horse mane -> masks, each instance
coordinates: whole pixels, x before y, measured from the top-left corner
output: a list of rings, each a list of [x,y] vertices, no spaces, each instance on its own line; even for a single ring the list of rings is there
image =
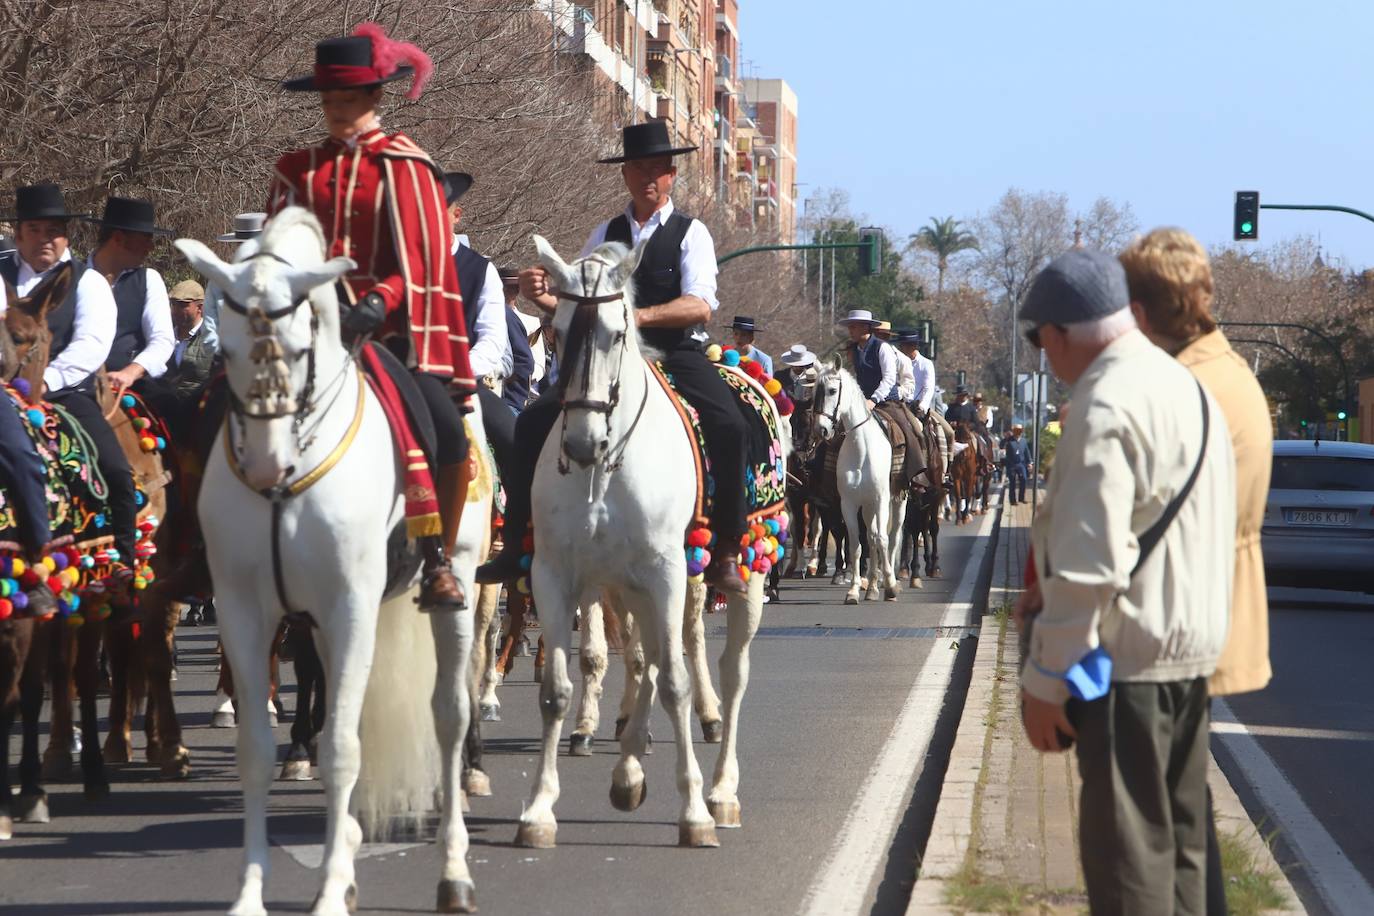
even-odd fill
[[[618,265],[631,255],[631,248],[619,242],[609,241],[597,246],[586,257],[577,259],[571,267],[584,260],[595,259],[611,265]],[[631,329],[634,333],[637,346],[643,357],[651,361],[659,361],[665,358],[665,354],[645,341],[636,324],[632,323]],[[628,307],[632,312],[636,307],[636,296],[633,282],[631,277],[620,290]]]
[[[271,251],[293,231],[302,226],[312,232],[318,241],[322,252],[327,249],[324,231],[318,219],[308,210],[302,207],[292,206],[284,209],[268,222],[262,235],[258,240],[257,251]]]

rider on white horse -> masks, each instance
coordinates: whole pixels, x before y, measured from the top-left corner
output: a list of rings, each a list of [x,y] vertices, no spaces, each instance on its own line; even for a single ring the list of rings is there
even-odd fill
[[[462,586],[449,568],[470,480],[467,438],[461,415],[475,392],[458,276],[455,268],[441,170],[408,136],[381,131],[378,111],[384,82],[412,78],[407,98],[417,98],[434,65],[416,46],[391,40],[374,24],[365,24],[351,36],[318,42],[314,72],[282,83],[287,91],[318,91],[330,137],[317,146],[288,153],[277,162],[268,209],[272,215],[295,203],[311,210],[325,229],[329,256],[352,257],[359,265],[342,280],[343,326],[352,337],[374,336],[408,368],[436,430],[434,492],[422,495],[437,500],[438,520],[430,512],[417,520],[424,560],[420,605],[422,610],[455,610],[467,605]]]
[[[623,128],[623,155],[600,161],[622,164],[622,174],[633,201],[624,214],[601,224],[588,239],[581,256],[585,257],[607,240],[645,249],[635,272],[636,323],[644,343],[663,352],[663,366],[679,392],[698,410],[715,485],[711,525],[719,544],[705,573],[706,581],[720,590],[743,596],[748,590],[737,569],[738,544],[745,527],[745,444],[750,431],[738,399],[705,356],[689,330],[707,320],[716,306],[716,256],[710,233],[702,222],[675,210],[669,195],[677,171],[671,157],[697,148],[672,146],[664,122],[652,121]],[[516,423],[516,453],[511,480],[507,481],[507,531],[522,532],[531,519],[530,490],[543,443],[562,412],[562,393],[556,385],[525,409]],[[509,582],[521,576],[522,537],[509,536],[500,555],[477,571],[477,581],[485,583]],[[547,312],[555,312],[559,299],[541,266],[521,272],[521,293]]]
[[[899,387],[901,356],[896,349],[873,332],[882,323],[875,319],[869,310],[850,310],[849,316],[839,322],[847,328],[851,345],[846,348],[856,379],[863,392],[870,412],[879,409],[902,430],[906,445],[903,479],[913,482],[926,471],[923,451],[914,426],[915,421],[905,409]]]

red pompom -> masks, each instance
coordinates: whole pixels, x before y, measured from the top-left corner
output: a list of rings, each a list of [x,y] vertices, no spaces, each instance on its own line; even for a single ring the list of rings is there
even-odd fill
[[[709,529],[701,528],[696,528],[690,532],[687,538],[688,545],[694,547],[707,548],[709,545],[711,535]]]
[[[789,417],[795,410],[795,404],[785,391],[781,391],[773,397],[781,417]]]
[[[414,44],[394,40],[388,37],[382,26],[374,22],[364,22],[356,27],[353,35],[371,38],[373,46],[373,64],[385,75],[392,75],[400,65],[408,65],[414,68],[415,73],[405,97],[412,100],[419,98],[435,67],[430,57]]]
[[[752,379],[759,381],[766,375],[761,364],[753,361],[748,361],[750,362],[742,363],[742,367],[747,375]]]

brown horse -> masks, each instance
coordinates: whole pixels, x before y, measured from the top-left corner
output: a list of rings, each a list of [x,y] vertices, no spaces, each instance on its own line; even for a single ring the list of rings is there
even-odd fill
[[[943,433],[936,420],[927,415],[923,420],[922,440],[929,464],[928,473],[931,485],[923,490],[914,490],[909,498],[904,526],[903,559],[910,548],[910,565],[904,564],[899,576],[909,576],[909,587],[922,588],[919,570],[921,548],[923,543],[926,577],[940,578],[938,541],[941,511],[946,492],[944,480],[946,475],[941,444]]]
[[[974,510],[977,493],[979,467],[978,446],[974,433],[962,422],[956,422],[955,427],[955,443],[967,446],[951,459],[950,475],[953,486],[953,500],[957,523],[961,525],[968,521],[970,516]]]

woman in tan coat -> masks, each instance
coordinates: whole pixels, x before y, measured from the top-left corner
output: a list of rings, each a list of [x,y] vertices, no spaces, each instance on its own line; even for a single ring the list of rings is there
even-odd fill
[[[1229,633],[1220,661],[1208,684],[1213,697],[1261,690],[1271,678],[1268,645],[1268,607],[1261,546],[1261,530],[1272,466],[1272,428],[1269,407],[1259,383],[1243,359],[1234,352],[1211,313],[1213,282],[1208,256],[1198,241],[1182,229],[1160,228],[1134,241],[1120,257],[1128,278],[1132,310],[1140,328],[1157,345],[1171,353],[1199,379],[1220,406],[1230,431],[1236,463],[1237,502],[1236,561]],[[1209,829],[1208,886],[1208,914],[1225,913],[1225,898],[1213,828]]]

